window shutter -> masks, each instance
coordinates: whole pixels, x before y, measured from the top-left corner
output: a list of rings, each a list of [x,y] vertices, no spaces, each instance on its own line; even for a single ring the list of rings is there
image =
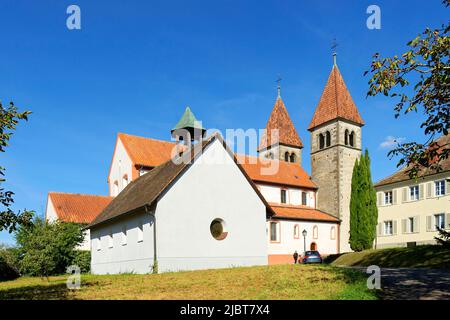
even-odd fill
[[[448,213],[446,214],[445,223],[446,229],[450,229],[450,213]]]
[[[382,234],[382,223],[378,223],[377,228],[377,232],[378,236],[381,236]]]
[[[378,192],[377,195],[377,206],[381,206],[382,204],[382,192]]]
[[[413,228],[414,228],[413,232],[420,232],[420,216],[415,216],[413,222],[414,220],[413,225],[414,223]]]
[[[420,184],[419,187],[419,199],[423,199],[424,197],[424,184]]]
[[[432,216],[427,216],[427,231],[432,231]]]
[[[407,224],[406,226],[407,221],[406,219],[402,219],[402,233],[407,233]]]
[[[427,197],[430,198],[432,197],[432,183],[428,182],[430,183],[427,183]]]
[[[407,201],[407,189],[406,187],[402,189],[402,201],[405,202]]]
[[[397,191],[396,189],[392,191],[393,199],[393,204],[397,204]]]
[[[393,235],[396,235],[397,233],[397,222],[395,219],[393,222]]]

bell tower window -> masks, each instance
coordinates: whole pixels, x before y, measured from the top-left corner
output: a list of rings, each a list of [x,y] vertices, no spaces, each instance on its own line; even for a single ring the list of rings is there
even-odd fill
[[[286,151],[284,155],[284,160],[287,162],[289,162],[289,152]]]
[[[294,163],[295,161],[296,163],[296,156],[293,152],[290,156],[290,162]]]
[[[354,134],[353,130],[349,136],[349,142],[350,146],[354,147],[354,142],[355,132]]]
[[[349,143],[349,132],[346,128],[345,133],[345,145],[348,145]]]
[[[326,145],[328,148],[331,144],[331,135],[329,131],[327,131],[326,134]]]
[[[321,134],[323,133],[319,134],[319,149],[323,149],[325,146],[325,139],[323,134]]]

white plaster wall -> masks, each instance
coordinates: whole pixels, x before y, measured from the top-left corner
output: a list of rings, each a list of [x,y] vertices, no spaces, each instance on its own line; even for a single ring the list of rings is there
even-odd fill
[[[118,138],[116,144],[115,152],[112,159],[111,169],[109,177],[109,192],[110,196],[114,196],[114,182],[117,181],[119,188],[119,192],[124,189],[123,179],[124,175],[128,175],[128,183],[130,183],[132,179],[132,168],[133,164],[120,138]]]
[[[232,159],[222,146],[220,142],[216,140],[206,149],[204,153],[163,197],[158,203],[156,209],[157,221],[158,263],[161,271],[170,271],[217,268],[252,265],[267,265],[266,216],[266,208],[251,186]],[[219,241],[213,238],[210,232],[210,224],[216,218],[224,219],[229,235],[223,240]]]
[[[57,220],[58,218],[54,205],[50,197],[48,196],[47,204],[46,209],[45,217],[46,221],[51,222],[53,222]]]
[[[279,227],[280,233],[279,243],[271,242],[270,239],[270,220],[267,221],[267,233],[268,251],[269,255],[284,254],[292,254],[296,251],[300,254],[302,254],[304,250],[304,239],[302,233],[303,229],[307,231],[306,242],[306,250],[310,250],[310,246],[313,241],[317,244],[317,250],[323,255],[333,254],[338,253],[338,225],[333,223],[301,221],[283,220],[274,220],[280,223]],[[299,224],[299,239],[294,239],[294,226]],[[318,226],[318,239],[313,239],[313,230],[314,226]],[[331,228],[335,226],[335,240],[331,239]]]
[[[150,214],[143,213],[134,215],[120,221],[106,225],[100,226],[96,229],[91,230],[91,272],[95,274],[139,273],[140,274],[151,273],[153,265],[153,220]],[[143,242],[138,242],[138,228],[141,222],[143,226]],[[122,245],[122,231],[125,226],[127,233],[127,241],[126,245]],[[111,231],[113,235],[113,247],[109,248],[109,235]]]
[[[287,190],[287,204],[294,205],[301,205],[301,195],[302,191],[307,192],[307,205],[315,209],[315,192],[310,190],[297,188],[281,188],[280,186],[266,185],[262,184],[258,184],[259,189],[262,194],[268,203],[276,203],[281,204],[281,189]]]

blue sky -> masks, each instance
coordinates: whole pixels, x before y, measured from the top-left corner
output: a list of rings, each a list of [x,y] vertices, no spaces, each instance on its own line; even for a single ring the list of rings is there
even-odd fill
[[[171,139],[169,131],[188,104],[205,126],[224,130],[228,128],[264,128],[276,97],[276,77],[282,75],[282,97],[305,146],[303,166],[310,173],[309,134],[306,130],[332,66],[331,43],[334,37],[338,42],[338,64],[350,91],[366,123],[363,129],[363,144],[371,153],[373,178],[377,180],[395,171],[397,161],[386,158],[388,150],[379,146],[389,136],[420,140],[424,137],[418,126],[421,114],[394,119],[391,101],[381,97],[366,99],[368,77],[363,76],[375,52],[390,55],[403,52],[406,42],[428,26],[438,26],[448,20],[448,13],[439,0],[431,0],[424,6],[422,1],[230,1],[101,1],[63,0],[41,1],[1,0],[0,5],[0,99],[5,103],[13,100],[20,108],[33,110],[29,123],[20,125],[0,163],[7,168],[7,187],[16,192],[15,209],[33,209],[39,214],[44,213],[47,191],[107,194],[107,174],[117,132],[122,132],[167,140]],[[71,3],[81,7],[81,30],[67,30],[66,25],[66,9]],[[369,30],[366,26],[366,7],[376,3],[381,9],[381,30]],[[0,233],[0,242],[12,243],[11,235]]]

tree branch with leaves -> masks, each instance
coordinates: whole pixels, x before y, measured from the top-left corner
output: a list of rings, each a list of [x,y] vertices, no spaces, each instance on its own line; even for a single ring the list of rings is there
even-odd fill
[[[364,75],[371,74],[367,96],[374,96],[381,94],[398,100],[394,106],[395,118],[399,118],[401,114],[421,111],[425,118],[420,126],[424,131],[426,138],[423,142],[410,142],[400,143],[388,153],[388,157],[401,156],[397,166],[408,165],[410,178],[416,178],[423,167],[440,170],[439,163],[450,155],[450,145],[443,143],[439,144],[436,139],[443,135],[447,135],[450,127],[450,22],[436,29],[427,28],[415,38],[407,43],[409,50],[399,56],[383,58],[379,53],[375,54],[369,70]],[[450,0],[444,0],[443,3],[447,8],[450,4]]]
[[[25,210],[20,212],[15,213],[11,208],[14,201],[13,197],[14,193],[1,187],[1,184],[5,182],[5,167],[0,166],[0,204],[3,208],[0,209],[0,231],[6,230],[10,232],[10,233],[17,229],[17,225],[26,224],[30,222],[34,212]],[[28,121],[28,117],[31,113],[30,111],[20,112],[19,111],[12,101],[7,108],[4,108],[0,100],[0,152],[5,152],[5,150],[8,145],[14,130],[15,130],[20,120]]]

